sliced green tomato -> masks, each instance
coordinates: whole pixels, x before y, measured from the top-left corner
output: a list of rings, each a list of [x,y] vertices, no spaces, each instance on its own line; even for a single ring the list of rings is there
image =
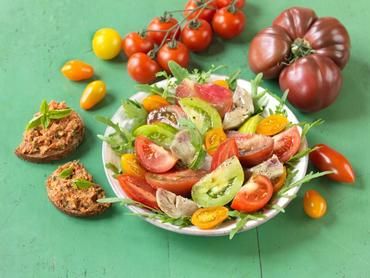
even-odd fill
[[[244,172],[242,167],[237,157],[233,156],[225,161],[221,164],[213,171],[205,176],[198,182],[192,187],[192,198],[199,206],[204,207],[223,206],[227,204],[232,201],[232,200],[240,189],[243,183],[244,179]]]
[[[256,131],[256,129],[260,121],[264,119],[263,117],[258,114],[250,118],[240,127],[238,131],[241,133],[255,133]]]
[[[197,127],[201,134],[205,134],[209,129],[214,128],[222,128],[222,121],[220,116],[217,110],[208,103],[198,98],[194,97],[186,97],[188,98],[183,98],[178,101],[180,105],[188,117],[195,125]]]
[[[175,128],[169,125],[162,123],[156,123],[154,124],[144,125],[137,128],[133,133],[135,137],[140,136],[144,136],[160,146],[169,147],[174,138],[175,135],[177,131]]]

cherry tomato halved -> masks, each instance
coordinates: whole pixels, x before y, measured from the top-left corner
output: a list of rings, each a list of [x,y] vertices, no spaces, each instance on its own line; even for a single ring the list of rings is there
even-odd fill
[[[204,0],[190,0],[186,3],[185,8],[183,14],[186,19],[189,20],[196,18],[203,19],[209,22],[212,22],[212,19],[215,13],[216,8],[213,3],[209,3],[204,9],[200,9],[194,13],[194,9],[198,8],[198,7],[208,1]]]
[[[156,190],[151,187],[145,180],[146,179],[133,176],[127,174],[123,174],[118,176],[117,178],[120,185],[129,198],[133,200],[155,209],[159,209],[158,205],[156,201]]]
[[[289,160],[291,157],[297,153],[300,147],[301,141],[301,137],[298,128],[295,126],[288,129],[283,132],[278,134],[273,137],[274,143],[273,153],[276,154],[281,162],[285,162]]]
[[[186,68],[188,67],[190,58],[190,54],[189,50],[186,46],[186,45],[180,42],[174,41],[170,41],[163,45],[160,49],[157,54],[157,60],[159,64],[165,71],[170,72],[170,70],[168,64],[169,61],[174,61],[181,66],[181,67]]]
[[[148,30],[152,30],[146,33],[148,38],[158,45],[160,45],[165,36],[167,30],[168,30],[172,27],[178,23],[178,21],[174,18],[172,16],[166,15],[167,16],[156,17],[150,22],[147,28]],[[172,38],[175,32],[176,27],[168,36],[168,39]],[[180,31],[177,31],[175,36],[177,39],[180,35]]]
[[[240,190],[235,197],[231,205],[231,208],[243,212],[250,213],[255,212],[261,209],[268,203],[272,196],[273,192],[273,187],[270,180],[266,177],[261,175],[253,175],[248,181]]]
[[[229,138],[218,147],[212,158],[211,168],[212,172],[215,169],[226,160],[232,157],[233,156],[238,156],[239,154],[238,148],[235,139]]]
[[[354,183],[356,178],[355,179],[355,174],[352,167],[350,162],[340,153],[335,150],[324,144],[319,144],[314,147],[317,149],[310,153],[310,160],[314,165],[317,168],[321,171],[333,171],[334,173],[326,176],[331,179],[339,182],[350,183]]]
[[[106,94],[106,86],[104,82],[100,80],[96,80],[88,84],[84,90],[80,99],[80,107],[84,109],[84,110],[88,110],[92,108],[101,101],[102,101]]]
[[[129,57],[134,54],[137,53],[147,53],[151,50],[153,49],[154,45],[152,41],[146,36],[142,36],[140,33],[134,32],[132,32],[125,36],[125,37],[122,41],[122,48],[127,57]]]
[[[327,205],[326,201],[322,195],[318,192],[314,190],[308,190],[305,194],[304,196],[303,205],[305,213],[310,217],[314,219],[318,219],[322,217],[326,214],[327,209]]]
[[[86,63],[82,61],[78,60],[71,60],[64,64],[64,65],[61,69],[62,74],[67,78],[73,81],[77,81],[86,80],[90,78],[94,75],[94,71],[93,67]]]
[[[222,128],[214,128],[210,130],[205,134],[205,146],[208,153],[208,154],[213,155],[216,151],[222,142],[224,142],[227,138],[227,137]]]
[[[235,37],[242,33],[245,27],[246,17],[242,11],[238,10],[231,12],[227,6],[216,11],[212,21],[212,25],[214,32],[218,34],[221,37],[225,39],[230,39]]]
[[[194,52],[200,52],[204,50],[209,46],[212,41],[213,34],[212,29],[209,23],[201,18],[197,20],[188,22],[184,27],[181,33],[181,40],[188,48],[190,50]]]
[[[162,107],[167,106],[170,104],[167,100],[162,97],[158,95],[150,95],[143,100],[142,104],[145,110],[146,110],[149,112],[159,109]]]
[[[217,226],[223,222],[228,216],[228,209],[225,207],[209,207],[207,208],[201,208],[194,212],[191,219],[192,224],[196,226],[201,229],[211,229]]]
[[[192,186],[200,180],[206,173],[206,171],[200,170],[197,171],[189,169],[184,170],[176,171],[161,174],[147,173],[145,176],[146,181],[154,188],[158,189],[159,188],[165,189],[178,195],[186,196],[190,195],[191,190]]]
[[[123,172],[132,176],[140,177],[143,178],[146,172],[141,166],[138,161],[135,155],[136,154],[125,154],[121,155],[121,168]]]
[[[289,122],[287,118],[284,116],[280,114],[273,114],[261,120],[257,126],[256,131],[257,134],[267,135],[270,136],[275,135],[284,130],[287,126]]]
[[[158,63],[149,56],[147,54],[141,53],[134,53],[129,59],[127,64],[127,68],[128,72],[131,77],[131,78],[140,83],[152,83],[156,78],[156,73],[160,71],[161,69]]]
[[[157,145],[145,137],[143,136],[138,136],[135,140],[135,152],[138,159],[141,165],[147,170],[154,173],[163,173],[168,171],[173,168],[177,161],[177,159],[168,151],[162,147]]]

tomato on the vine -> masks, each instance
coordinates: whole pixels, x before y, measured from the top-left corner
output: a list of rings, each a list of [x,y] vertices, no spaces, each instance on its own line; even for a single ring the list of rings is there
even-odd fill
[[[204,4],[208,1],[206,0],[189,0],[185,6],[185,9],[183,13],[184,17],[188,20],[195,18],[203,19],[209,22],[212,22],[213,17],[215,13],[216,7],[213,3],[209,3],[203,8],[199,6],[205,5]],[[199,10],[194,10],[197,9]]]
[[[226,7],[232,4],[233,0],[215,0],[214,2],[217,7],[217,8],[221,9],[220,8]],[[245,0],[238,0],[235,2],[235,6],[240,9],[244,7],[245,5]]]
[[[160,45],[165,36],[167,31],[171,28],[173,28],[173,29],[167,37],[169,39],[173,37],[175,32],[176,32],[175,38],[179,38],[180,34],[180,30],[173,26],[178,25],[178,21],[170,15],[169,14],[165,14],[164,16],[159,17],[155,17],[149,24],[147,28],[148,31],[146,33],[148,38],[158,45]]]
[[[239,35],[244,30],[246,19],[246,17],[243,12],[239,10],[234,7],[225,7],[216,11],[212,21],[212,25],[214,32],[218,34],[221,37],[225,39],[230,39],[235,37]]]
[[[187,68],[189,63],[190,58],[190,54],[189,50],[183,43],[176,41],[172,40],[172,41],[165,43],[160,49],[157,54],[157,60],[159,64],[162,68],[168,72],[170,72],[170,70],[168,64],[169,61],[174,61],[184,68]]]
[[[158,63],[154,60],[148,55],[143,53],[135,53],[130,57],[128,61],[127,68],[129,75],[136,81],[140,83],[149,83],[153,82],[156,78],[156,73],[160,71],[161,69]]]
[[[192,20],[185,25],[181,33],[181,40],[191,51],[198,52],[205,50],[211,43],[213,34],[212,29],[210,25],[207,21],[202,19]]]
[[[134,54],[139,52],[143,53],[147,53],[151,50],[153,49],[154,45],[152,41],[146,36],[140,33],[134,32],[132,32],[125,36],[125,37],[122,41],[122,48],[125,54],[129,57]]]

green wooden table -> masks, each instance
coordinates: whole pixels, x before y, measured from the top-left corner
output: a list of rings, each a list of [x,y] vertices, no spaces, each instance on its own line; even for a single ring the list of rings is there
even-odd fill
[[[358,180],[355,186],[337,184],[324,179],[306,185],[286,211],[259,228],[238,235],[230,242],[227,237],[205,238],[179,235],[159,229],[138,218],[126,214],[128,209],[115,207],[99,218],[85,220],[69,217],[56,210],[47,199],[44,183],[46,178],[60,163],[40,165],[24,162],[15,157],[13,151],[20,140],[25,125],[43,99],[65,100],[83,116],[87,126],[87,135],[83,144],[75,154],[67,159],[80,159],[94,175],[97,182],[103,185],[109,195],[113,195],[105,177],[101,160],[101,144],[95,136],[106,128],[94,120],[95,115],[111,115],[119,107],[121,99],[135,93],[134,82],[128,77],[123,59],[107,62],[97,59],[90,50],[91,37],[97,28],[108,26],[118,29],[122,34],[143,28],[150,19],[168,9],[182,8],[185,1],[163,0],[118,1],[110,0],[88,1],[0,0],[0,102],[2,123],[0,127],[0,277],[198,277],[370,277],[370,208],[369,204],[370,152],[368,147],[370,139],[370,38],[368,34],[370,6],[367,0],[347,1],[317,1],[291,0],[282,1],[266,0],[250,0],[245,10],[248,17],[247,31],[240,37],[225,44],[217,39],[208,52],[191,57],[194,64],[205,68],[212,64],[223,64],[242,69],[242,78],[250,79],[253,75],[246,64],[246,53],[252,36],[263,27],[268,26],[274,17],[285,8],[295,5],[304,5],[314,8],[319,15],[330,15],[339,18],[347,27],[352,39],[352,57],[344,72],[344,85],[337,103],[324,111],[310,115],[298,114],[302,120],[325,119],[326,123],[309,134],[309,144],[325,142],[345,153],[353,163]],[[101,106],[90,112],[81,111],[78,104],[81,92],[86,84],[68,82],[58,71],[66,59],[81,58],[94,66],[98,75],[107,83],[109,95]],[[322,220],[312,221],[304,215],[302,207],[302,193],[309,188],[317,188],[328,200],[328,213]],[[264,85],[278,93],[278,85],[272,80]]]

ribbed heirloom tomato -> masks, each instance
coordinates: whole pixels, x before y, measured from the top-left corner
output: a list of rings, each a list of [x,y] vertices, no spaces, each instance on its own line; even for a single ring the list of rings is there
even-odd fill
[[[200,52],[204,50],[209,46],[212,41],[213,34],[212,29],[210,25],[207,21],[202,19],[192,20],[185,25],[181,33],[181,41],[187,46],[189,50],[196,52]]]
[[[160,49],[157,54],[157,60],[159,64],[162,68],[168,72],[170,72],[170,70],[168,64],[169,61],[174,61],[180,65],[181,67],[186,68],[188,67],[190,58],[190,53],[188,49],[183,43],[176,41],[172,41],[165,43]]]
[[[242,33],[245,27],[246,17],[243,12],[239,10],[234,7],[225,7],[216,11],[212,21],[212,25],[214,32],[218,34],[221,37],[225,39],[230,39],[235,37]]]
[[[127,68],[129,75],[136,81],[140,83],[149,83],[153,82],[156,78],[156,73],[160,71],[161,69],[157,62],[151,58],[151,57],[146,54],[142,53],[135,53],[130,57],[128,61]]]
[[[122,48],[125,54],[129,57],[134,54],[139,52],[143,53],[147,53],[151,50],[153,49],[154,45],[152,41],[146,36],[142,34],[136,32],[132,32],[127,35],[126,36],[122,41]]]

